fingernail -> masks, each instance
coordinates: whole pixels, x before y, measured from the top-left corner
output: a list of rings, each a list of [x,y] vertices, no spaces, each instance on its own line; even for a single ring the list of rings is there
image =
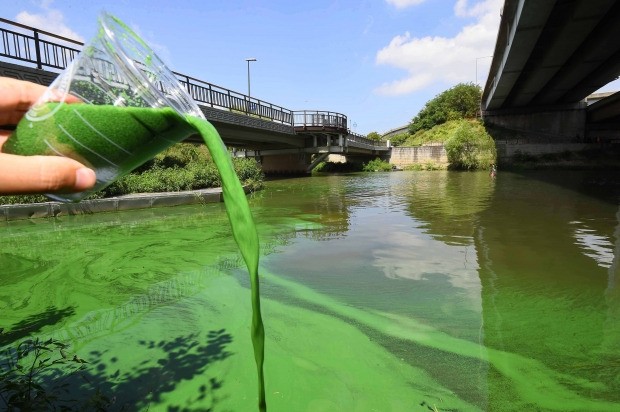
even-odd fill
[[[88,189],[94,186],[96,181],[96,176],[95,172],[91,169],[87,168],[81,168],[76,170],[75,189],[79,190],[83,190]]]

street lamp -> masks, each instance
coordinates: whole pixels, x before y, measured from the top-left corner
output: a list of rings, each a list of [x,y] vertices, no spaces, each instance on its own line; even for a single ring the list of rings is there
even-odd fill
[[[476,60],[476,85],[478,85],[478,60],[486,58],[491,58],[494,56],[490,55],[492,56],[487,56],[477,57]]]
[[[248,90],[248,97],[252,96],[251,95],[250,90],[250,62],[255,62],[258,60],[255,58],[248,58],[246,59],[245,59],[247,63],[247,72]]]

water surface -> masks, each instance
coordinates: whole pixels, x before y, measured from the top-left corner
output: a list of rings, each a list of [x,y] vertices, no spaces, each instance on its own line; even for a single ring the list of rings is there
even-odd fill
[[[620,227],[620,179],[608,173],[562,172],[500,173],[494,181],[485,173],[429,172],[399,172],[277,180],[249,199],[260,233],[263,312],[266,334],[265,376],[269,410],[279,411],[429,411],[614,410],[620,409],[620,293],[617,286]],[[7,223],[1,229],[0,346],[9,347],[27,336],[53,337],[71,344],[70,350],[90,362],[84,378],[71,377],[73,391],[84,397],[97,390],[113,400],[107,409],[248,411],[256,409],[256,376],[249,333],[251,314],[248,276],[230,233],[223,205],[207,205]]]

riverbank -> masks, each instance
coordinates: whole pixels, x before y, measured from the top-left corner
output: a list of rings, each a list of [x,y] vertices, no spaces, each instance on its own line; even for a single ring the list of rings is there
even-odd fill
[[[43,218],[51,218],[72,215],[79,215],[106,212],[118,212],[128,210],[196,204],[217,203],[222,201],[222,188],[208,188],[204,189],[178,192],[146,193],[132,194],[101,199],[85,200],[78,203],[46,202],[41,203],[19,204],[0,205],[0,221],[6,221]],[[250,193],[250,186],[244,186],[245,193]]]

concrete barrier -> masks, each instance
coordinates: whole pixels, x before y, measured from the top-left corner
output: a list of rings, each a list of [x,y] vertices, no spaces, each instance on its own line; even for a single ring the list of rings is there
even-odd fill
[[[127,210],[176,206],[192,204],[217,203],[222,201],[222,188],[209,188],[194,191],[134,194],[104,199],[86,200],[76,203],[47,202],[43,203],[4,205],[0,205],[0,221],[41,218],[50,218],[71,215],[79,215],[106,212],[117,212]],[[244,190],[248,193],[249,189],[245,186]]]
[[[392,164],[398,167],[402,167],[414,164],[423,164],[429,162],[444,164],[448,163],[447,153],[443,145],[439,144],[435,145],[428,145],[416,147],[392,147],[391,152],[390,164]]]

